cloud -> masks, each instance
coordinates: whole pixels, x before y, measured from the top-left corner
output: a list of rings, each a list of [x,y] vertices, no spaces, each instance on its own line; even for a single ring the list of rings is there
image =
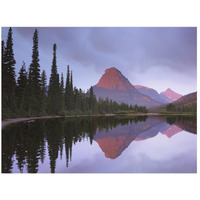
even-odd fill
[[[191,78],[196,81],[197,55],[197,29],[194,27],[156,27],[158,28],[150,27],[92,27],[38,27],[39,37],[39,44],[40,62],[41,68],[46,70],[49,77],[52,60],[52,47],[55,42],[57,45],[57,50],[58,68],[59,72],[66,72],[66,66],[69,64],[76,71],[85,69],[85,73],[81,74],[86,77],[89,69],[91,75],[96,76],[96,72],[101,76],[105,69],[109,67],[116,66],[134,85],[134,78],[139,78],[139,75],[160,67],[162,72],[159,72],[158,76],[161,76],[171,69],[176,74]],[[30,54],[32,47],[32,39],[35,27],[14,27],[13,30],[15,49],[15,58],[20,65],[16,67],[18,71],[23,59],[27,60],[29,66],[31,58]],[[79,85],[86,89],[91,86],[85,84],[83,78],[79,78]],[[8,28],[2,28],[3,38],[5,40]],[[149,82],[151,81],[151,77],[149,77]],[[194,90],[197,88],[194,85]]]

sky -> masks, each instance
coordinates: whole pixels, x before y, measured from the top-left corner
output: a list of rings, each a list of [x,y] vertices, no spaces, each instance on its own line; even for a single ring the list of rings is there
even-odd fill
[[[63,72],[65,79],[68,65],[73,72],[73,82],[76,87],[86,91],[92,86],[98,83],[99,80],[107,68],[115,67],[134,85],[141,85],[152,88],[158,91],[159,93],[169,88],[183,95],[197,91],[197,27],[13,27],[13,46],[16,63],[15,67],[17,77],[24,60],[27,70],[31,62],[33,41],[32,41],[34,30],[37,28],[39,35],[39,55],[41,70],[45,70],[49,81],[51,70],[53,54],[53,44],[57,43],[57,63],[59,75]],[[8,27],[2,27],[2,40],[7,41]]]

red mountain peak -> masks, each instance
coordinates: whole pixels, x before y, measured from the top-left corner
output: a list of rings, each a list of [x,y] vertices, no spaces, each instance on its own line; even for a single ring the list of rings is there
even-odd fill
[[[134,105],[136,104],[140,106],[146,106],[147,108],[160,105],[160,103],[141,93],[132,85],[129,81],[119,70],[114,67],[113,67],[106,69],[104,74],[102,76],[98,83],[93,87],[94,94],[95,94],[97,99],[102,98],[107,98],[107,97],[118,103],[126,103],[130,105]]]
[[[107,69],[106,68],[105,73],[115,73],[119,72],[122,73],[114,67],[112,67]]]
[[[137,92],[133,85],[130,83],[128,79],[124,77],[120,71],[114,67],[113,67],[106,69],[105,72],[97,84],[96,87],[100,87],[111,90],[115,89],[122,90],[131,89],[136,91]]]
[[[171,101],[175,101],[182,97],[182,95],[175,92],[169,88],[165,91],[160,93],[162,94],[169,98]]]
[[[164,92],[175,92],[169,88],[166,88],[168,89]]]

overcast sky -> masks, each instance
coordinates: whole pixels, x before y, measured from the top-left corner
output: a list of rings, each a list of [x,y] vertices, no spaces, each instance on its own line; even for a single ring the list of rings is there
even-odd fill
[[[59,73],[63,72],[65,79],[68,63],[73,72],[74,86],[86,90],[97,83],[107,68],[114,67],[120,70],[125,77],[134,85],[143,85],[155,89],[159,92],[163,91],[169,88],[183,95],[193,92],[197,90],[197,29],[192,27],[182,28],[173,28],[175,27],[165,28],[160,27],[154,28],[144,28],[140,27],[134,28],[130,27],[110,28],[101,28],[95,27],[85,28],[63,28],[49,28],[38,27],[39,37],[39,54],[41,70],[45,70],[49,79],[51,70],[53,51],[53,44],[57,43],[57,64]],[[26,28],[13,27],[13,33],[14,51],[16,63],[16,68],[17,76],[24,60],[27,70],[31,62],[32,50],[32,39],[35,27],[24,27]],[[2,30],[2,39],[6,42],[8,30],[5,26]]]

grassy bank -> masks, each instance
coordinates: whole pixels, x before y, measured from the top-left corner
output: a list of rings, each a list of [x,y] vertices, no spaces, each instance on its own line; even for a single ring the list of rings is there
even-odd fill
[[[158,113],[160,114],[164,114],[171,115],[176,115],[174,114],[179,115],[197,115],[197,113],[195,112],[185,112],[171,111],[162,111]]]

